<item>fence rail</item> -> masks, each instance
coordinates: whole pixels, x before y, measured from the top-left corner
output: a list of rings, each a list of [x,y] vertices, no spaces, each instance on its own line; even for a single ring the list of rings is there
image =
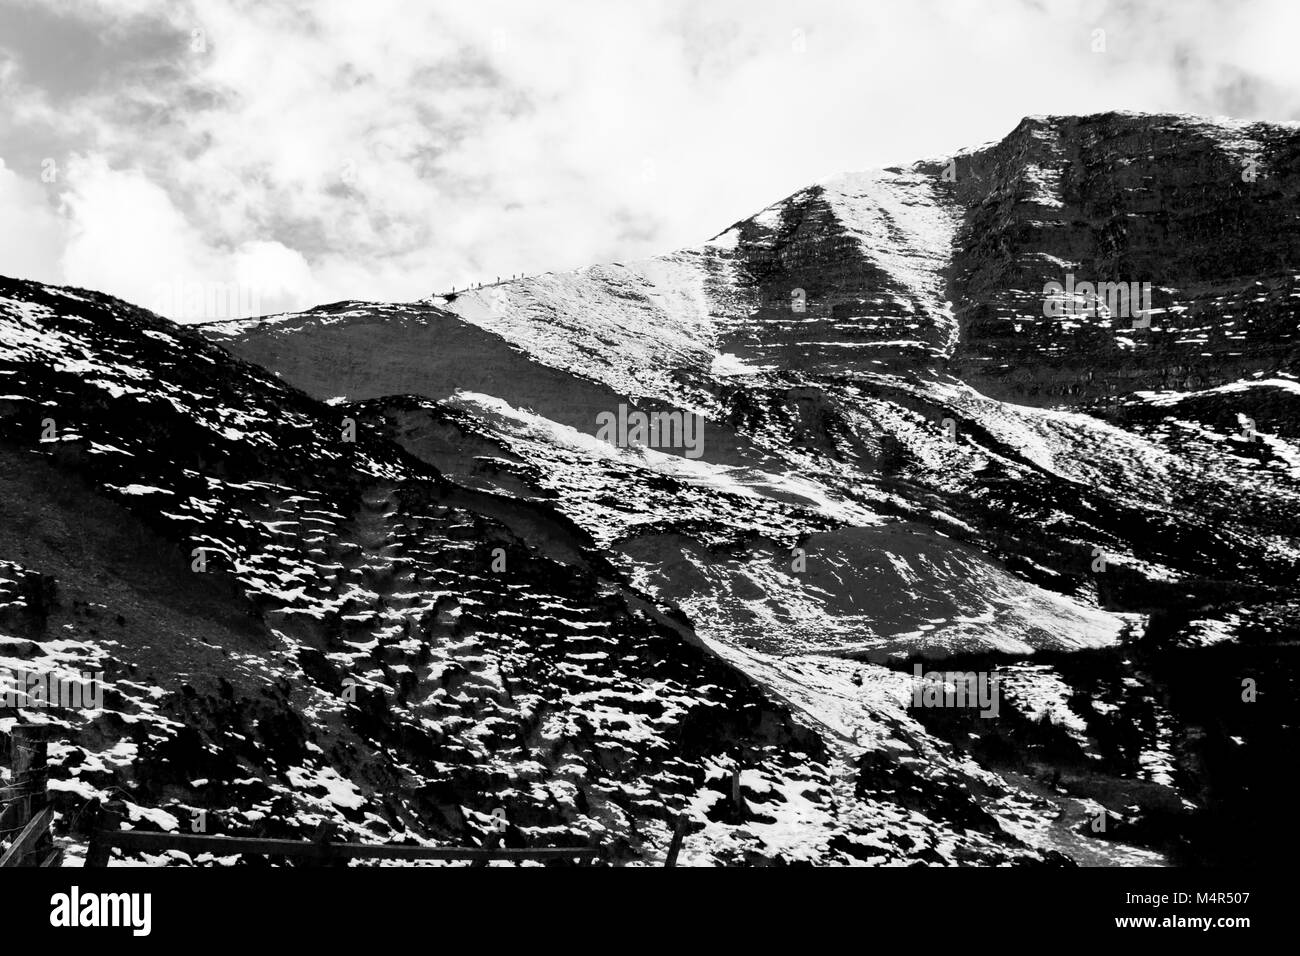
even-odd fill
[[[53,811],[47,807],[29,821],[6,851],[0,857],[0,867],[17,866],[36,851],[37,845],[43,838],[48,836],[48,829],[53,817]]]
[[[504,847],[431,847],[407,845],[334,842],[326,840],[301,840],[120,830],[120,815],[103,808],[96,819],[86,860],[86,866],[106,866],[113,847],[128,851],[157,853],[172,850],[194,853],[209,852],[217,856],[242,855],[259,855],[311,860],[319,864],[342,863],[353,859],[507,861],[592,860],[601,858],[605,852],[601,846],[508,848]]]

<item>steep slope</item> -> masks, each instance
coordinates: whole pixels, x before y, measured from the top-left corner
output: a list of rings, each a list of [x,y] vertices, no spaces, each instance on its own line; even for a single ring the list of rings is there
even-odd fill
[[[353,838],[443,843],[482,840],[505,818],[508,844],[607,844],[615,861],[657,860],[679,811],[695,821],[684,858],[698,862],[996,862],[1042,859],[1044,841],[1012,831],[1027,802],[926,733],[907,711],[905,680],[873,689],[872,727],[888,747],[870,763],[698,644],[687,622],[634,587],[579,526],[543,502],[461,486],[390,439],[388,420],[362,406],[329,407],[160,318],[102,295],[5,279],[0,282],[0,479],[4,485],[0,532],[0,666],[14,673],[104,674],[104,706],[86,710],[42,707],[29,699],[0,714],[0,734],[22,718],[58,727],[52,771],[60,837],[74,833],[87,798],[120,798],[136,827],[305,836],[326,821]],[[1008,806],[983,806],[975,793],[1005,795]],[[728,778],[740,770],[742,803],[733,803]]]
[[[1300,129],[1295,125],[1209,121],[1194,117],[1106,114],[1092,117],[1029,117],[995,147],[958,158],[955,193],[968,210],[952,257],[954,299],[963,333],[954,368],[986,394],[1036,404],[1074,404],[1156,389],[1191,390],[1222,385],[1261,371],[1295,370],[1299,243],[1295,222],[1300,209]],[[1042,307],[1045,282],[1064,283],[1068,273],[1079,281],[1151,284],[1146,327],[1101,308],[1089,314],[1046,319]]]
[[[1215,828],[1251,806],[1275,849],[1282,820],[1272,753],[1296,732],[1284,688],[1294,684],[1298,447],[1289,410],[1297,386],[1293,279],[1297,127],[1213,122],[1191,117],[1106,115],[1028,118],[1001,141],[948,159],[837,177],[789,196],[698,247],[649,260],[532,277],[403,306],[364,304],[206,327],[208,337],[320,398],[343,398],[386,424],[390,438],[458,484],[556,508],[593,540],[636,585],[684,612],[709,646],[868,763],[889,748],[893,703],[866,688],[893,686],[912,660],[954,655],[1002,678],[1008,710],[994,720],[946,722],[941,712],[909,707],[909,716],[1037,799],[1096,799],[1126,820],[1128,838],[1195,859],[1241,858]],[[703,446],[616,447],[599,440],[601,418],[620,408],[700,414]],[[1029,829],[1085,863],[1115,858],[1069,807],[1028,813]],[[1150,309],[1135,315],[1049,290],[1075,282],[1152,284]],[[1195,699],[1227,701],[1264,673],[1275,683],[1269,708],[1236,706],[1210,720]],[[1038,793],[1023,775],[1044,771],[1053,785]],[[1211,643],[1219,656],[1180,656]]]

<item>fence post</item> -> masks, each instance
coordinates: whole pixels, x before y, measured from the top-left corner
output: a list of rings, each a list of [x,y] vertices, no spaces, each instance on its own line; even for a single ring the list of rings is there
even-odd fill
[[[10,790],[12,801],[4,815],[6,829],[11,828],[19,832],[47,805],[48,745],[49,728],[43,725],[25,724],[13,726],[10,734],[12,767],[13,771]],[[53,848],[52,839],[47,830],[29,852],[16,861],[16,865],[26,865],[44,858]]]
[[[664,863],[664,867],[675,867],[676,863],[683,841],[688,822],[688,815],[684,811],[677,819],[667,856]]]
[[[494,833],[489,836],[484,845],[488,849],[496,849],[500,847],[504,839],[503,834],[499,833]],[[474,860],[469,864],[471,868],[482,867],[487,867],[491,864],[489,859]]]
[[[313,836],[313,841],[320,849],[320,857],[312,862],[317,866],[348,867],[348,861],[331,849],[331,842],[338,834],[338,827],[332,821],[324,821],[317,828]]]
[[[85,863],[85,867],[108,867],[112,846],[108,835],[120,831],[121,814],[106,806],[99,805],[96,800],[97,807],[92,808],[91,834]]]

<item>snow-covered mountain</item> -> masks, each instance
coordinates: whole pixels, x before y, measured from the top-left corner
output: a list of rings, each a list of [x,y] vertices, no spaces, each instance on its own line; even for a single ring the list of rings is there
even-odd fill
[[[948,158],[833,178],[782,200],[697,247],[649,260],[532,277],[404,304],[342,302],[301,313],[180,328],[105,296],[8,281],[0,291],[0,408],[11,513],[5,519],[10,656],[28,668],[100,663],[117,675],[112,706],[74,727],[56,784],[74,798],[122,787],[139,819],[166,825],[206,806],[240,829],[280,833],[336,816],[357,833],[436,841],[482,833],[502,806],[521,841],[609,840],[621,861],[658,859],[678,811],[695,821],[683,859],[704,862],[1230,862],[1272,855],[1295,837],[1276,756],[1294,743],[1299,371],[1296,367],[1300,127],[1125,114],[1028,118],[1001,141]],[[996,676],[1002,698],[996,715],[917,705],[912,666]],[[1085,281],[1151,290],[1135,315],[1072,293]],[[682,426],[670,442],[607,441],[640,413]],[[58,603],[32,599],[45,579],[57,579]],[[203,577],[189,571],[194,547],[213,556]],[[730,801],[731,769],[742,769],[743,808]],[[36,513],[62,533],[24,534]]]

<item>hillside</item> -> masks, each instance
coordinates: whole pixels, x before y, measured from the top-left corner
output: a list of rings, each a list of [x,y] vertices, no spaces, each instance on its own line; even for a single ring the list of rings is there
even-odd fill
[[[182,327],[98,294],[3,279],[0,296],[0,418],[5,482],[0,620],[12,667],[103,667],[114,675],[113,708],[78,725],[60,763],[66,827],[79,798],[122,787],[143,819],[166,825],[201,806],[256,833],[308,830],[328,816],[373,839],[481,840],[504,807],[516,842],[609,841],[621,863],[660,859],[677,812],[692,816],[685,860],[704,863],[1252,863],[1288,855],[1299,841],[1280,764],[1295,743],[1299,463],[1296,272],[1300,128],[1175,116],[1028,117],[998,143],[913,165],[837,176],[783,199],[696,247],[648,260],[535,276],[413,303],[340,302],[297,313]],[[914,665],[995,676],[1002,696],[995,715],[917,705]],[[601,422],[639,412],[700,417],[700,442],[609,443]],[[1082,282],[1150,286],[1150,306],[1134,316],[1050,288]],[[729,800],[731,769],[742,769],[744,807]],[[190,571],[193,548],[209,548],[208,571]]]
[[[461,844],[486,840],[504,814],[507,845],[606,844],[616,862],[661,860],[675,816],[689,809],[697,832],[683,858],[697,862],[1033,860],[1042,853],[994,825],[962,787],[974,770],[939,752],[894,699],[885,700],[898,750],[889,763],[912,769],[917,784],[899,796],[885,765],[867,770],[698,642],[687,622],[634,587],[584,531],[550,506],[457,485],[389,439],[381,415],[324,405],[164,320],[102,295],[5,279],[0,289],[4,501],[0,665],[14,672],[105,674],[105,706],[87,712],[24,706],[0,716],[0,733],[22,716],[59,727],[50,782],[60,814],[56,834],[74,837],[80,810],[89,798],[122,799],[133,826],[185,830],[201,817],[208,832],[307,836],[328,821],[350,838]],[[728,777],[742,769],[744,807],[732,806]]]

